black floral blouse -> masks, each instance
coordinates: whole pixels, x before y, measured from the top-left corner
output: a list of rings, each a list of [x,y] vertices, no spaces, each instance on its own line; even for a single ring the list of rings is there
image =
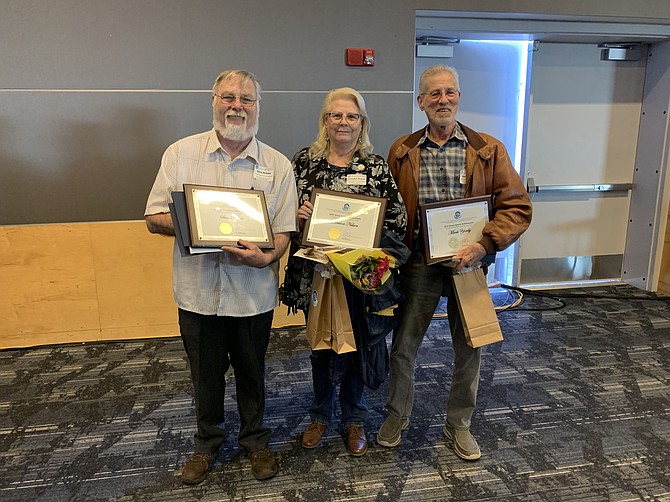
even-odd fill
[[[383,230],[396,234],[401,241],[404,237],[407,224],[406,208],[385,160],[379,155],[371,154],[367,157],[354,156],[347,168],[331,166],[325,158],[309,159],[307,147],[295,154],[292,160],[297,186],[299,207],[310,198],[313,187],[386,198],[387,203]],[[288,262],[285,272],[284,282],[280,289],[280,301],[294,312],[308,309],[315,262],[292,256],[301,248],[302,232],[292,236]],[[347,175],[366,174],[366,183],[358,184],[347,184]]]

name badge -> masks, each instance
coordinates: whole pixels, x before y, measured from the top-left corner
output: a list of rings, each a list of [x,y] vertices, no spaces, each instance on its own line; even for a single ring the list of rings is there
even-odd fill
[[[270,168],[264,167],[257,164],[254,169],[253,179],[268,181],[272,181],[273,177],[273,170]]]
[[[366,185],[367,183],[367,175],[365,174],[348,174],[346,180],[347,185]]]
[[[466,184],[466,173],[465,169],[462,169],[460,172],[460,178],[459,180],[462,185]]]

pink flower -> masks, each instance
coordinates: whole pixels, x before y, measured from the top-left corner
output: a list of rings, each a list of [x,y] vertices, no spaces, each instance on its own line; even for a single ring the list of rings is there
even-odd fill
[[[389,270],[390,264],[389,256],[382,257],[362,256],[355,264],[351,265],[351,274],[352,282],[364,291],[373,291],[382,285],[382,279],[385,273]]]

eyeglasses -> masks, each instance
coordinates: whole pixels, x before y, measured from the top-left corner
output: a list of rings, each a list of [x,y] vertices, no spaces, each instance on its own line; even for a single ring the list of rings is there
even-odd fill
[[[440,89],[425,93],[421,93],[422,96],[428,96],[430,100],[434,101],[438,101],[444,94],[448,99],[452,99],[458,95],[458,90],[454,89],[445,89],[441,90]]]
[[[325,115],[333,122],[341,122],[344,118],[348,124],[355,124],[360,120],[361,116],[360,114],[352,113],[345,114],[338,112],[327,112]]]
[[[239,98],[241,105],[245,107],[251,107],[261,98],[256,98],[248,96],[244,96],[229,94],[214,94],[212,95],[218,97],[223,104],[227,105],[231,105]]]

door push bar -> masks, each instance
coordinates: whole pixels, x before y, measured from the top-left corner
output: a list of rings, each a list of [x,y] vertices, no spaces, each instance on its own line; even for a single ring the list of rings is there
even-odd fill
[[[633,183],[601,184],[563,185],[536,185],[533,178],[527,178],[527,192],[530,194],[556,192],[618,192],[631,190],[633,187]]]

